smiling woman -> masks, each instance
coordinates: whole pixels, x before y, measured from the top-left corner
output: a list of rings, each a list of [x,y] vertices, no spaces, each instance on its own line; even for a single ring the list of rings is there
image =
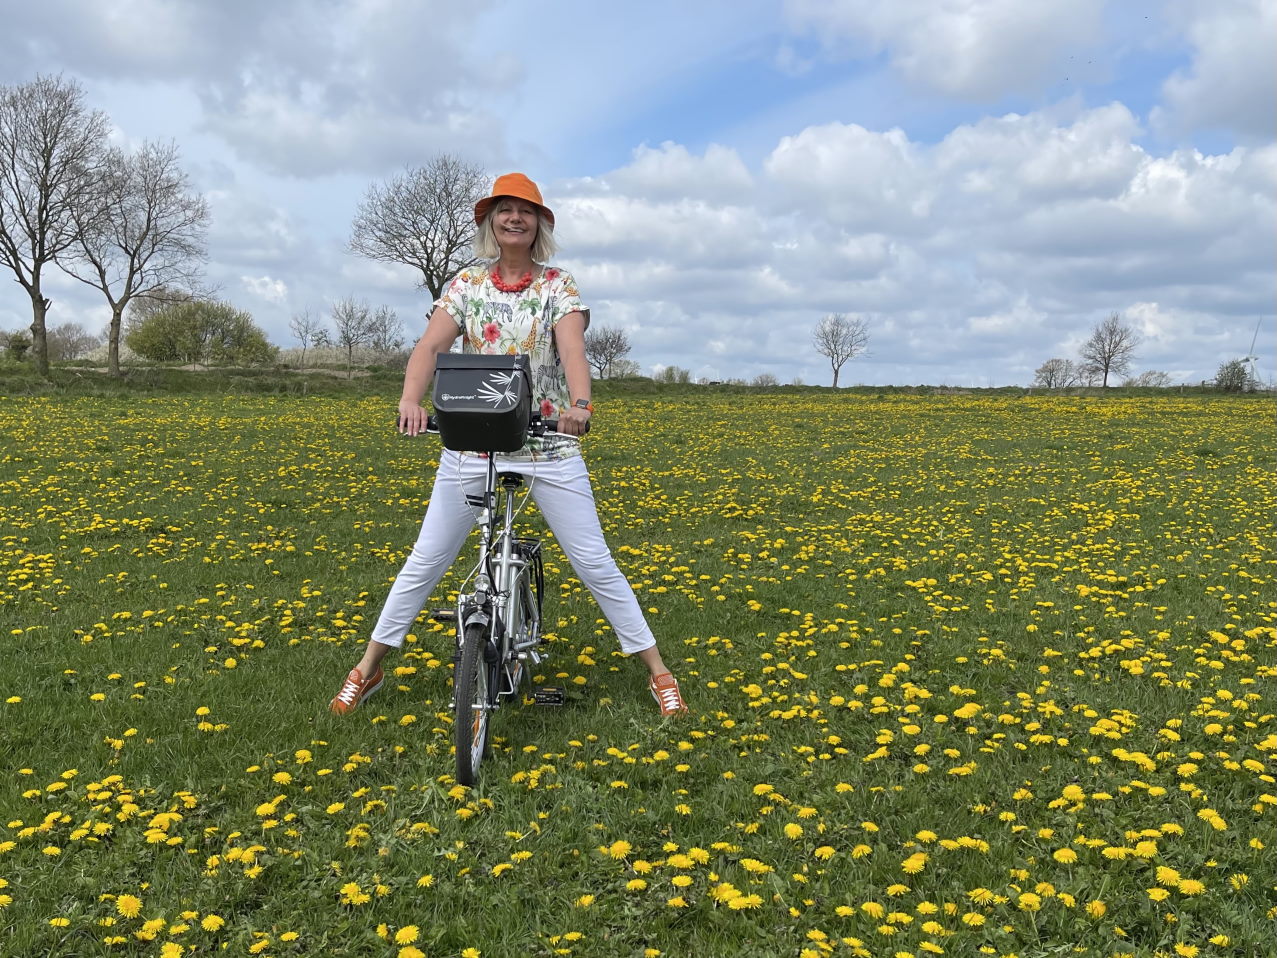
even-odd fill
[[[636,655],[650,671],[649,687],[664,716],[687,711],[676,681],[664,664],[634,592],[608,549],[599,521],[589,477],[576,438],[586,433],[593,414],[589,365],[585,357],[584,335],[589,316],[570,273],[546,264],[554,249],[554,214],[544,203],[538,186],[521,172],[498,177],[490,195],[475,203],[476,255],[491,262],[462,271],[446,288],[408,362],[399,409],[399,432],[415,436],[426,429],[426,411],[421,405],[439,357],[462,335],[464,354],[527,355],[532,379],[532,398],[544,420],[557,420],[559,435],[530,438],[521,450],[495,454],[502,470],[528,476],[533,497],[580,578],[594,596],[615,631],[623,652]],[[348,674],[330,706],[334,713],[349,714],[380,686],[384,678],[380,662],[391,649],[400,647],[435,587],[456,558],[476,519],[472,505],[487,479],[486,455],[444,450],[429,505],[415,546],[396,578],[359,662]]]

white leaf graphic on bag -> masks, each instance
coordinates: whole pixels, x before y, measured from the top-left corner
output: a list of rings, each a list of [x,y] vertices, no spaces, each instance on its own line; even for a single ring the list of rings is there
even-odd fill
[[[499,372],[494,374],[477,390],[480,398],[491,403],[494,408],[507,404],[513,403],[517,397],[517,392],[513,385],[518,373],[514,372]]]

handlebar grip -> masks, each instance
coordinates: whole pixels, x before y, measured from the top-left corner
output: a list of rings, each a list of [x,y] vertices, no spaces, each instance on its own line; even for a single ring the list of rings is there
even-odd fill
[[[531,430],[534,435],[541,436],[554,434],[558,434],[558,430],[559,420],[549,419],[542,419],[538,428]],[[591,422],[587,421],[582,435],[589,432]]]

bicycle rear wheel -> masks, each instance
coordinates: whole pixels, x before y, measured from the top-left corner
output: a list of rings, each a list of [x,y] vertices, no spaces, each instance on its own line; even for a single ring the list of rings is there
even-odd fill
[[[454,732],[456,759],[456,778],[461,785],[471,786],[477,781],[480,764],[488,752],[490,719],[498,689],[494,682],[496,666],[486,661],[487,638],[486,627],[478,622],[465,627],[460,658],[454,678],[455,717]]]

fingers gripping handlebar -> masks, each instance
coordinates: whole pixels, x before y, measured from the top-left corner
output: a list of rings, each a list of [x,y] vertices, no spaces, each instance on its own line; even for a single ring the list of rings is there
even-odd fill
[[[572,438],[580,438],[566,433],[558,433],[559,421],[554,419],[544,419],[538,416],[533,416],[529,423],[527,432],[530,437],[539,437],[547,435],[562,435]],[[427,416],[424,433],[438,434],[439,430],[436,417],[432,414]],[[590,431],[590,422],[586,421],[582,435]]]

